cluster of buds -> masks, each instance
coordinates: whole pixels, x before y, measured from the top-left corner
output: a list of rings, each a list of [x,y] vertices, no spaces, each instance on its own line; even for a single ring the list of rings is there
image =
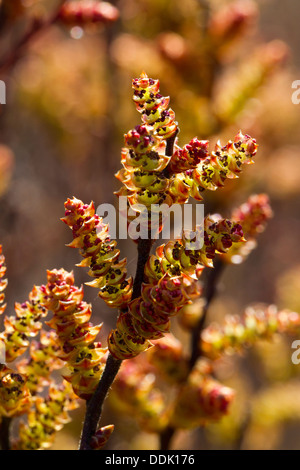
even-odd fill
[[[186,202],[190,196],[199,201],[203,200],[202,193],[206,190],[214,190],[223,186],[227,178],[236,178],[241,173],[243,164],[249,164],[253,163],[253,158],[256,154],[257,150],[257,145],[255,140],[248,135],[243,135],[240,131],[235,137],[233,142],[229,141],[224,147],[218,142],[215,147],[214,151],[209,154],[193,169],[177,174],[171,179],[168,191],[173,198],[173,202]]]
[[[173,276],[179,276],[183,273],[191,277],[199,277],[204,266],[209,267],[213,267],[213,260],[217,253],[226,253],[235,243],[239,243],[244,241],[243,233],[241,225],[215,215],[216,216],[206,216],[204,220],[203,227],[196,227],[193,240],[189,240],[184,234],[182,240],[171,241],[158,247],[155,255],[151,255],[148,260],[145,267],[145,274],[149,280],[149,282],[154,284],[166,274]],[[194,250],[189,248],[189,244],[198,239],[199,241],[199,248],[196,241]],[[201,245],[201,237],[204,241]]]
[[[262,305],[257,305],[252,307],[248,307],[242,317],[236,316],[227,316],[223,327],[215,323],[203,330],[200,341],[200,347],[203,354],[212,359],[217,359],[223,354],[231,354],[235,352],[251,346],[260,339],[271,339],[275,333],[284,333],[295,334],[300,332],[300,314],[286,310],[279,310],[273,305],[268,306]]]
[[[119,12],[117,8],[110,3],[94,0],[82,0],[80,1],[69,1],[64,3],[60,10],[58,19],[63,23],[67,25],[74,25],[83,26],[98,23],[111,23],[116,21],[119,16]]]
[[[157,248],[156,254],[149,257],[145,267],[145,275],[148,280],[142,287],[141,296],[130,302],[127,311],[121,312],[117,324],[117,328],[111,332],[108,338],[108,346],[112,355],[119,359],[129,359],[152,347],[150,341],[161,338],[170,330],[170,317],[176,315],[184,305],[200,295],[200,289],[197,281],[205,265],[212,266],[212,260],[217,252],[226,252],[233,244],[244,239],[240,224],[234,224],[225,219],[213,220],[207,216],[204,225],[204,245],[198,249],[189,250],[184,237],[181,241],[170,242]]]
[[[127,196],[129,202],[132,206],[136,204],[142,204],[148,208],[153,204],[170,203],[171,201],[166,200],[166,192],[169,182],[163,172],[167,166],[170,160],[165,154],[161,139],[155,135],[146,125],[141,125],[136,127],[125,135],[125,142],[126,146],[122,150],[121,162],[124,168],[116,174],[116,178],[123,183],[124,187],[116,193],[119,196]]]
[[[166,381],[172,384],[176,384],[185,380],[188,375],[188,358],[184,355],[182,343],[170,333],[165,335],[162,339],[153,341],[155,347],[151,348],[147,353],[147,359],[151,365],[153,365]]]
[[[26,377],[21,374],[17,373],[13,370],[2,364],[0,364],[0,416],[11,417],[18,416],[27,412],[31,405],[31,399],[29,390],[26,383]]]
[[[253,22],[257,16],[257,5],[251,0],[235,0],[237,1],[230,2],[230,4],[218,9],[211,17],[208,27],[208,33],[215,47],[221,47],[221,52],[235,40],[241,36],[244,32]]]
[[[176,137],[179,130],[173,109],[168,108],[170,99],[161,95],[159,91],[159,81],[150,78],[143,72],[140,77],[133,80],[134,98],[137,109],[142,115],[142,124],[125,134],[125,146],[122,150],[121,162],[123,167],[116,175],[117,179],[122,182],[123,186],[116,194],[120,197],[126,195],[128,202],[128,207],[139,213],[138,221],[141,227],[149,229],[150,220],[149,211],[163,204],[170,206],[174,204],[183,204],[187,202],[190,196],[200,201],[204,190],[213,190],[223,186],[227,178],[236,178],[242,170],[242,165],[252,163],[257,150],[257,142],[248,135],[244,135],[239,131],[233,142],[229,141],[224,147],[218,142],[213,152],[208,152],[208,141],[195,138],[182,148],[177,145]],[[159,233],[164,223],[163,217],[160,212],[157,230]],[[136,215],[126,214],[128,222],[134,220]]]
[[[262,233],[265,229],[267,222],[273,215],[268,196],[265,194],[259,194],[257,195],[251,195],[246,202],[232,212],[231,219],[233,221],[239,222],[241,224],[245,238],[247,242],[240,245],[236,244],[225,254],[221,256],[224,261],[236,264],[240,263],[256,246],[256,238],[258,234]]]
[[[108,347],[111,353],[114,357],[122,360],[132,358],[144,351],[150,348],[153,344],[149,340],[162,338],[170,329],[170,317],[176,315],[182,306],[190,300],[199,296],[200,290],[197,281],[189,278],[183,274],[182,276],[175,276],[171,277],[166,275],[158,281],[156,285],[150,284],[143,284],[142,289],[141,296],[128,304],[128,310],[120,313],[117,323],[117,328],[111,331],[108,338]]]
[[[98,430],[92,438],[91,443],[91,448],[94,450],[99,450],[106,444],[114,430],[114,425],[108,425],[98,429]]]
[[[165,401],[162,392],[155,386],[155,375],[149,364],[143,357],[143,362],[137,358],[123,363],[114,383],[109,397],[111,403],[116,410],[127,415],[136,418],[142,429],[151,432],[160,432],[166,426],[168,413]]]
[[[50,375],[52,371],[63,368],[64,362],[59,357],[61,350],[56,332],[52,331],[47,332],[42,330],[40,333],[40,337],[39,341],[32,341],[30,345],[30,357],[18,361],[17,368],[20,373],[26,376],[26,384],[32,396],[33,396],[42,391],[42,389],[50,383]]]
[[[228,409],[234,398],[235,394],[232,389],[222,384],[208,374],[204,374],[196,367],[189,376],[187,383],[183,384],[179,391],[175,406],[171,417],[170,422],[174,427],[188,429],[203,425],[208,421],[218,420],[228,413]]]
[[[122,150],[121,162],[124,168],[116,174],[117,179],[123,183],[123,187],[115,194],[119,196],[127,196],[129,204],[133,207],[137,204],[141,204],[147,208],[154,204],[172,204],[172,199],[167,192],[169,181],[166,173],[166,169],[171,160],[172,151],[168,151],[166,144],[167,139],[175,139],[178,129],[174,111],[169,108],[170,98],[162,96],[159,91],[159,81],[150,78],[143,72],[140,77],[133,80],[132,84],[134,91],[133,99],[137,109],[142,115],[142,124],[129,131],[125,136],[125,146]],[[185,150],[185,156],[189,161],[197,159],[197,149],[192,150],[189,146],[189,150]],[[145,226],[148,226],[148,210],[145,215]]]
[[[86,400],[90,398],[95,390],[103,371],[106,351],[106,349],[101,348],[101,343],[95,341],[101,329],[102,325],[94,326],[89,322],[91,315],[91,305],[83,301],[83,287],[79,288],[74,285],[74,278],[73,274],[61,269],[47,272],[48,283],[45,289],[45,303],[49,310],[53,311],[53,317],[47,324],[56,331],[61,349],[60,358],[67,362],[69,373],[64,376],[72,385],[77,396]]]
[[[19,430],[19,438],[14,445],[14,449],[19,450],[35,450],[46,449],[52,445],[57,431],[61,430],[64,425],[70,421],[68,412],[78,407],[77,398],[74,394],[70,385],[66,382],[60,385],[53,383],[50,384],[48,395],[46,398],[39,397],[35,398],[34,407],[28,414],[28,423],[21,422]]]
[[[196,168],[201,162],[202,160],[206,160],[208,157],[208,148],[209,142],[206,140],[201,141],[194,137],[191,141],[182,148],[180,148],[177,144],[170,160],[168,169],[170,174],[181,173],[188,170]]]
[[[132,84],[134,91],[134,95],[133,99],[136,105],[136,109],[142,114],[142,119],[143,123],[153,130],[154,135],[167,139],[174,136],[178,131],[178,125],[175,119],[175,113],[169,106],[170,98],[162,96],[159,89],[159,80],[155,80],[149,77],[143,72],[140,77],[133,80]]]
[[[0,315],[4,313],[6,306],[7,305],[3,303],[5,299],[4,289],[5,290],[8,282],[5,276],[6,273],[5,258],[2,252],[2,245],[0,245]]]
[[[65,217],[61,219],[72,229],[73,236],[73,240],[68,246],[78,248],[84,259],[79,266],[90,267],[89,276],[96,278],[89,285],[100,289],[99,296],[111,307],[121,308],[127,304],[131,297],[132,293],[132,278],[126,279],[126,259],[119,261],[120,252],[116,247],[116,241],[110,239],[108,225],[103,223],[103,219],[96,214],[93,201],[88,205],[77,199],[73,198],[66,201],[65,206]]]
[[[142,114],[142,124],[129,131],[125,136],[125,146],[122,150],[121,162],[123,167],[116,175],[117,179],[121,181],[123,186],[116,194],[120,196],[126,196],[129,204],[134,211],[138,212],[136,205],[142,205],[147,209],[142,215],[144,227],[149,228],[149,210],[151,205],[158,204],[172,205],[173,199],[168,193],[169,180],[167,168],[170,162],[173,151],[173,145],[168,149],[168,140],[174,142],[179,129],[175,117],[175,113],[169,106],[170,98],[162,96],[159,89],[159,81],[148,77],[144,72],[140,77],[133,80],[132,84],[134,91],[133,99],[137,109]],[[197,161],[199,157],[199,149],[194,141],[183,153],[187,161]],[[136,217],[127,214],[127,220],[132,220]],[[158,232],[162,228],[163,221],[161,220]]]
[[[43,287],[34,286],[29,295],[29,300],[21,304],[16,302],[15,307],[16,316],[5,317],[4,322],[4,330],[0,335],[0,339],[5,343],[6,359],[7,362],[12,362],[26,351],[30,343],[29,338],[36,336],[42,327],[41,318],[45,317],[48,312],[44,305],[43,300],[44,296]]]

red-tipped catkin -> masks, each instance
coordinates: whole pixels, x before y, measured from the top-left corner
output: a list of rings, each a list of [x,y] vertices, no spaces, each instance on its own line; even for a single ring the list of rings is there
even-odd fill
[[[171,419],[171,424],[177,428],[184,428],[188,429],[203,425],[208,421],[218,420],[228,413],[228,409],[235,396],[235,392],[230,388],[223,385],[209,375],[201,375],[197,370],[192,372],[187,383],[183,385],[179,392],[174,410]]]
[[[98,383],[104,369],[106,349],[101,348],[101,343],[95,341],[101,329],[102,325],[93,326],[89,321],[92,314],[91,305],[83,301],[83,289],[75,286],[73,274],[62,269],[47,271],[48,282],[46,288],[45,303],[48,309],[53,312],[53,318],[47,324],[56,331],[61,349],[60,358],[67,362],[69,373],[64,375],[64,378],[72,384],[75,393],[80,397],[87,400],[92,396]]]
[[[18,416],[27,412],[31,405],[31,397],[26,382],[26,377],[21,374],[17,373],[3,364],[0,364],[0,415],[7,417],[13,417]]]
[[[173,144],[168,149],[168,139],[175,140],[178,129],[174,111],[169,108],[170,98],[162,96],[159,91],[159,81],[150,78],[143,72],[140,77],[133,80],[132,84],[134,91],[133,99],[137,109],[142,115],[142,124],[129,131],[125,136],[125,146],[122,150],[122,161],[123,168],[115,175],[124,185],[116,194],[120,196],[126,196],[131,207],[137,204],[143,205],[146,209],[142,215],[143,219],[139,218],[139,222],[145,229],[149,229],[150,223],[150,207],[154,204],[160,205],[164,204],[171,205],[173,201],[167,190],[169,185],[168,168],[173,150]],[[186,156],[190,161],[197,157],[192,155],[192,149]],[[161,219],[157,228],[159,233],[163,224]],[[127,220],[132,221],[136,217],[127,215]]]
[[[111,23],[117,20],[119,16],[119,10],[111,4],[107,2],[88,0],[82,0],[80,1],[71,1],[65,2],[60,11],[59,20],[65,24],[83,26],[96,23]]]
[[[126,415],[134,417],[144,431],[160,433],[164,429],[167,424],[168,418],[168,407],[163,393],[156,385],[153,369],[145,359],[139,361],[139,357],[123,363],[112,387],[109,398],[110,402],[117,412],[126,413]]]
[[[126,279],[127,272],[126,267],[126,259],[119,261],[120,252],[116,247],[116,241],[110,239],[108,225],[103,223],[103,219],[96,214],[93,201],[88,205],[77,199],[73,198],[66,201],[65,206],[65,217],[61,219],[72,229],[73,239],[69,246],[74,248],[78,248],[84,259],[79,266],[90,267],[89,276],[96,278],[89,285],[100,289],[99,295],[110,307],[121,308],[127,304],[131,297],[132,293],[132,278]]]
[[[122,161],[123,168],[115,175],[124,185],[116,195],[121,196],[127,196],[130,205],[141,204],[147,208],[154,204],[172,204],[172,200],[167,191],[169,181],[164,171],[168,165],[171,157],[166,148],[168,139],[176,136],[178,129],[174,111],[169,108],[170,98],[162,96],[159,91],[159,81],[150,78],[143,72],[140,77],[133,80],[132,85],[134,92],[133,98],[137,109],[142,115],[143,124],[135,127],[125,135],[125,146],[122,150]],[[148,211],[145,215],[145,226],[148,227]],[[189,153],[189,159],[193,158]]]
[[[118,319],[116,330],[111,331],[108,340],[108,346],[112,355],[119,359],[126,359],[137,356],[141,352],[152,346],[150,340],[162,338],[170,329],[170,317],[176,315],[182,307],[200,295],[200,288],[197,280],[205,266],[211,266],[216,252],[226,252],[234,243],[244,240],[240,224],[234,224],[225,219],[213,220],[207,217],[204,226],[204,242],[203,247],[196,250],[189,250],[186,239],[174,242],[170,241],[158,248],[155,255],[150,256],[145,267],[145,275],[148,280],[142,287],[141,297],[135,299],[129,303],[128,310],[121,313]]]
[[[41,319],[46,316],[48,312],[43,303],[44,297],[44,290],[43,286],[39,287],[35,286],[29,295],[29,300],[21,304],[15,302],[15,316],[5,317],[4,322],[4,331],[0,335],[0,339],[4,340],[6,353],[6,361],[11,362],[24,353],[29,345],[29,338],[36,336],[42,327]]]
[[[279,310],[273,305],[256,305],[247,308],[243,316],[226,316],[224,325],[212,324],[202,332],[200,343],[200,347],[203,354],[211,359],[215,359],[226,353],[231,353],[235,351],[239,351],[250,346],[260,339],[272,339],[275,333],[290,333],[299,334],[300,328],[300,314],[286,310]]]
[[[32,341],[30,345],[30,357],[22,360],[18,361],[16,365],[19,372],[26,376],[27,386],[33,396],[42,391],[44,387],[50,383],[50,376],[51,372],[57,369],[60,369],[64,366],[65,362],[58,357],[61,355],[61,348],[59,344],[59,339],[55,331],[41,331],[39,341]]]
[[[224,186],[226,179],[238,177],[242,170],[242,164],[253,164],[253,158],[257,152],[257,145],[255,140],[248,135],[243,135],[240,131],[236,136],[233,142],[229,141],[224,147],[219,143],[216,144],[215,150],[199,163],[196,168],[177,174],[170,182],[168,192],[176,203],[179,199],[182,203],[187,201],[190,196],[199,201],[203,199],[202,195],[205,190],[215,190],[220,187]]]
[[[154,131],[154,135],[168,139],[178,132],[178,124],[175,120],[175,113],[169,106],[170,98],[162,96],[159,89],[159,81],[148,77],[146,73],[143,72],[140,77],[133,80],[132,84],[134,91],[134,100],[137,109],[142,115],[142,121]]]
[[[242,262],[256,246],[256,239],[259,234],[265,230],[268,221],[273,215],[268,196],[265,194],[260,194],[256,195],[251,195],[246,202],[239,207],[233,210],[231,217],[231,220],[241,224],[246,242],[242,244],[235,244],[227,253],[222,255],[222,259],[227,262],[235,264],[238,264]]]
[[[197,167],[200,162],[208,157],[208,148],[209,142],[205,140],[206,141],[201,141],[195,138],[182,148],[176,146],[175,150],[171,158],[168,169],[170,174],[180,173]]]
[[[174,384],[184,381],[188,375],[188,357],[183,353],[183,344],[170,333],[165,335],[162,339],[154,341],[154,347],[147,352],[147,358],[150,364],[154,365],[158,371],[169,383]]]

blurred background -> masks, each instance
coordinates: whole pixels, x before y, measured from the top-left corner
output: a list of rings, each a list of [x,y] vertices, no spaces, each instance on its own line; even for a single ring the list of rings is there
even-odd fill
[[[120,187],[114,175],[120,167],[120,155],[124,133],[141,122],[132,100],[131,80],[144,70],[150,77],[159,78],[161,93],[169,96],[180,128],[179,145],[183,146],[194,137],[210,140],[211,150],[218,139],[224,144],[240,130],[258,139],[259,149],[254,165],[246,168],[238,180],[229,180],[223,189],[205,194],[205,212],[219,212],[226,216],[250,195],[263,192],[269,195],[274,215],[265,232],[259,236],[258,245],[243,265],[228,267],[222,279],[219,294],[210,308],[209,320],[221,320],[226,313],[241,314],[247,305],[254,302],[264,302],[300,312],[300,218],[300,106],[292,103],[292,81],[300,79],[299,26],[300,8],[298,0],[206,0],[120,0],[111,2],[119,9],[119,19],[111,24],[95,24],[88,26],[54,24],[32,41],[11,68],[0,70],[0,77],[7,85],[7,104],[0,107],[0,239],[6,259],[9,282],[6,295],[8,314],[12,314],[15,301],[24,302],[33,285],[46,283],[46,269],[63,267],[74,272],[77,285],[89,281],[84,269],[74,267],[80,261],[78,252],[64,246],[71,241],[71,233],[60,220],[64,213],[64,200],[73,196],[88,202],[117,204],[113,193]],[[254,419],[243,433],[242,448],[259,449],[300,449],[300,367],[291,363],[291,340],[279,337],[271,343],[261,343],[242,358],[226,358],[220,369],[220,378],[237,390],[236,406],[229,417],[205,429],[179,432],[173,443],[173,449],[236,448],[241,425],[239,416],[252,401]],[[13,48],[29,27],[34,17],[51,15],[58,2],[37,0],[1,0],[2,20],[0,27],[0,44],[2,57]],[[142,433],[135,419],[124,416],[108,402],[103,419],[104,424],[116,423],[116,430],[107,447],[117,449],[156,449],[158,440],[157,434]],[[93,303],[93,323],[104,321],[103,339],[116,322],[117,311],[108,308],[98,297],[95,289],[85,287],[86,300]],[[59,434],[54,448],[76,448],[84,409],[73,412],[74,420]],[[128,260],[128,271],[134,276],[137,257],[135,244],[129,240],[118,243],[122,253]],[[174,320],[174,330],[183,342],[187,339]]]

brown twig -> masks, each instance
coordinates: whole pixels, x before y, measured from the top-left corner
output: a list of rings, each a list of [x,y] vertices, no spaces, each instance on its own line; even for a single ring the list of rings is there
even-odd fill
[[[93,436],[97,430],[98,423],[101,417],[103,404],[105,399],[112,384],[120,368],[122,361],[116,359],[110,354],[109,354],[103,374],[96,390],[91,399],[87,402],[85,419],[82,431],[80,446],[79,450],[91,450],[90,443]]]
[[[58,20],[60,12],[62,6],[66,0],[60,0],[59,4],[52,15],[47,19],[38,18],[34,18],[28,30],[19,40],[13,47],[13,49],[4,56],[0,62],[0,73],[2,74],[8,72],[16,63],[23,54],[24,50],[26,49],[33,39],[35,39],[39,34],[43,32],[51,26]]]
[[[10,434],[11,418],[3,417],[2,418],[0,428],[0,446],[1,450],[10,450]]]
[[[176,429],[171,426],[167,426],[164,430],[160,435],[159,437],[160,441],[160,450],[169,450],[170,448],[170,444],[173,438],[176,431]]]

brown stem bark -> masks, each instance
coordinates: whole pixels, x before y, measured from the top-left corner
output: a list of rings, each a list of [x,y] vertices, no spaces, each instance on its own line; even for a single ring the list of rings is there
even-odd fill
[[[91,450],[90,444],[93,436],[96,432],[101,415],[104,401],[115,378],[120,368],[122,361],[116,359],[110,354],[109,354],[103,374],[96,390],[91,399],[87,402],[85,420],[84,422],[79,450]]]
[[[2,418],[2,419],[0,427],[0,446],[1,450],[10,450],[10,434],[11,418],[3,417]]]

